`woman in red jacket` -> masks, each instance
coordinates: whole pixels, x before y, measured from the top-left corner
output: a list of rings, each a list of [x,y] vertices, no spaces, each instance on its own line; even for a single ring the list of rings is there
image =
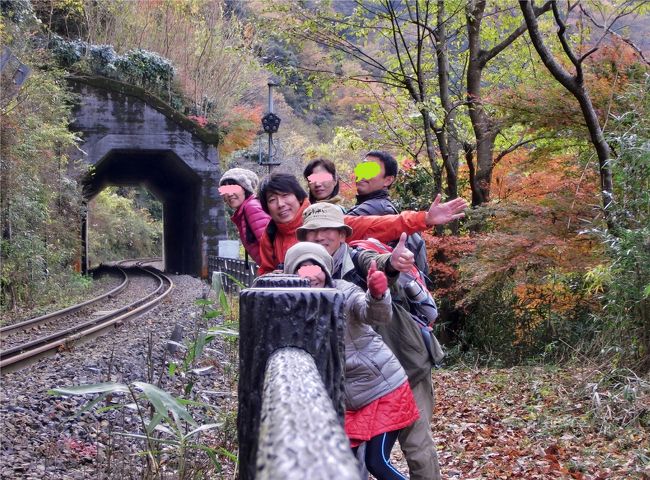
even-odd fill
[[[225,172],[221,178],[219,190],[228,206],[234,210],[231,220],[236,225],[242,243],[245,249],[257,264],[261,265],[260,248],[260,240],[271,218],[263,209],[255,194],[259,181],[258,176],[252,171],[241,168],[234,168]]]
[[[306,194],[294,175],[283,173],[273,173],[262,180],[258,196],[263,210],[272,217],[260,241],[260,260],[258,273],[262,275],[283,268],[286,251],[297,242],[296,231],[303,223],[303,212],[310,204]],[[399,237],[403,231],[409,234],[420,232],[437,225],[446,223],[464,216],[463,210],[468,206],[462,198],[457,198],[445,203],[440,203],[440,195],[438,195],[427,212],[406,211],[396,215],[372,216],[344,216],[344,222],[353,229],[354,234],[346,238],[346,242],[373,237],[385,243]]]

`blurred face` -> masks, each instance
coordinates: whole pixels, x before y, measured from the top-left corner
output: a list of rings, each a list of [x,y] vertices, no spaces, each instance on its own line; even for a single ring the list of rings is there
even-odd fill
[[[306,234],[305,238],[307,242],[317,243],[323,246],[327,251],[332,256],[346,239],[346,233],[344,229],[328,228],[320,228],[322,229],[309,230]]]
[[[277,224],[282,224],[291,222],[295,217],[300,207],[300,203],[295,195],[292,193],[268,192],[267,195],[267,204],[271,218]]]
[[[325,169],[322,165],[317,165],[313,170],[311,175],[308,178],[310,193],[318,200],[325,200],[331,195],[335,187],[336,182],[332,174]]]
[[[226,204],[231,208],[236,210],[244,202],[245,198],[245,191],[241,186],[237,185],[224,185],[219,188],[219,192],[223,197]]]
[[[357,193],[363,195],[369,194],[389,187],[396,178],[393,176],[386,176],[383,162],[378,158],[371,156],[367,156],[364,160],[364,162],[375,162],[379,167],[379,174],[372,178],[364,178],[356,182]]]
[[[310,282],[310,288],[321,288],[325,287],[326,275],[320,266],[315,263],[311,261],[306,261],[301,263],[299,267],[295,273],[299,275],[303,278],[307,278]]]

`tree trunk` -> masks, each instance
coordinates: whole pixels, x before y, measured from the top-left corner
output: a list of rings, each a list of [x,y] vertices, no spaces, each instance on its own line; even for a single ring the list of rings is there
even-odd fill
[[[446,194],[449,199],[457,198],[458,194],[457,176],[459,160],[459,144],[455,124],[455,111],[451,101],[449,77],[449,57],[444,4],[444,0],[438,0],[437,23],[436,54],[438,70],[439,92],[441,104],[446,115],[441,128],[436,133],[446,175]]]
[[[578,93],[576,97],[579,103],[588,129],[590,134],[591,141],[595,148],[599,162],[599,170],[601,185],[601,195],[604,208],[606,212],[608,207],[613,200],[613,182],[611,170],[609,166],[610,154],[610,149],[608,144],[605,139],[597,116],[589,95],[582,84],[578,89]]]
[[[476,166],[474,162],[474,146],[468,143],[464,143],[463,148],[464,148],[465,160],[468,166],[470,189],[471,187],[472,201],[472,205],[479,205],[484,202],[482,202],[482,197],[479,196],[481,192],[477,185],[476,174]]]
[[[425,138],[427,154],[432,171],[432,175],[434,180],[434,197],[442,191],[442,173],[440,168],[438,165],[433,144],[433,140],[430,115],[428,110],[422,109],[421,113],[423,120]]]
[[[491,178],[493,167],[494,142],[498,131],[498,127],[485,111],[482,104],[481,93],[481,80],[483,67],[480,44],[480,32],[482,19],[486,3],[485,0],[480,0],[476,2],[468,4],[466,13],[469,45],[469,60],[467,70],[467,99],[470,119],[476,140],[476,158],[475,181],[470,183],[472,190],[472,205],[476,206],[489,201]]]
[[[576,69],[576,74],[572,75],[557,61],[545,44],[541,33],[538,27],[536,11],[531,1],[520,0],[520,5],[528,30],[532,42],[542,61],[554,78],[566,88],[578,101],[589,132],[591,141],[596,151],[599,162],[599,169],[603,210],[610,231],[614,226],[608,208],[613,200],[613,183],[611,170],[609,166],[610,154],[610,149],[605,139],[588,92],[584,86],[582,70],[582,63],[586,57],[576,58],[574,53],[570,48],[564,37],[565,26],[561,20],[554,4],[555,20],[559,27],[558,34],[565,53]]]

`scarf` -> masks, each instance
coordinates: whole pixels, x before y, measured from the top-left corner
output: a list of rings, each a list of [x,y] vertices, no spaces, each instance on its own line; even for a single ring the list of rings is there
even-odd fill
[[[345,260],[348,255],[348,246],[346,243],[342,243],[340,247],[336,250],[332,256],[333,263],[332,274],[333,278],[342,278],[343,271],[342,273],[341,271]]]

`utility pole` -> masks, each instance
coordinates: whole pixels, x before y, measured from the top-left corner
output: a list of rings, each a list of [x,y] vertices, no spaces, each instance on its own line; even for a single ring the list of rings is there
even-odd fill
[[[262,119],[262,125],[263,129],[268,135],[268,151],[266,160],[263,159],[261,148],[259,154],[259,164],[268,166],[269,171],[269,175],[273,166],[281,164],[277,161],[274,161],[273,148],[273,134],[278,132],[281,121],[280,117],[274,113],[274,109],[272,93],[272,88],[279,85],[271,80],[268,83],[269,92],[268,90],[268,112]]]

